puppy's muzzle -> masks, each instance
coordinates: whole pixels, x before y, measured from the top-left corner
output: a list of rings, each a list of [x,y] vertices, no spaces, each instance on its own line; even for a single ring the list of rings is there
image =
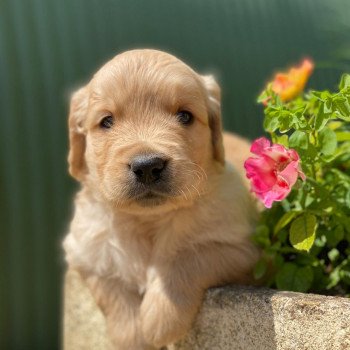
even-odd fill
[[[165,170],[167,165],[167,161],[163,157],[156,155],[150,154],[152,155],[140,155],[135,157],[130,164],[130,169],[133,173],[136,181],[145,185],[150,185],[155,183],[160,180]]]

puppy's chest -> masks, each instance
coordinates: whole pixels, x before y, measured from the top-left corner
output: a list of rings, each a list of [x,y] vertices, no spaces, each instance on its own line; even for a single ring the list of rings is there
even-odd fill
[[[144,237],[131,237],[130,236],[125,239],[117,240],[117,245],[111,245],[111,255],[113,255],[115,264],[111,267],[114,275],[120,278],[128,284],[135,287],[141,292],[144,290],[147,283],[147,274],[152,258],[152,245],[150,241]]]
[[[147,273],[152,257],[152,245],[150,241],[144,237],[130,232],[126,233],[122,232],[110,232],[106,234],[105,239],[100,240],[94,248],[97,248],[100,253],[95,258],[92,262],[91,268],[100,276],[111,278],[117,278],[121,280],[133,289],[138,289],[141,293],[147,284]]]
[[[97,232],[91,232],[85,230],[82,232],[74,232],[69,233],[65,240],[64,245],[66,252],[66,259],[71,267],[88,271],[101,277],[114,278],[118,278],[130,283],[137,283],[143,281],[145,278],[150,258],[150,248],[145,244],[139,244],[131,239],[129,242],[123,242],[106,230]]]

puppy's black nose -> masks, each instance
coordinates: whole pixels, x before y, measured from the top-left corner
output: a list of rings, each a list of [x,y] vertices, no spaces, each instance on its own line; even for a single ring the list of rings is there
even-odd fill
[[[162,158],[156,155],[141,155],[134,158],[131,163],[130,166],[131,171],[134,173],[138,181],[145,184],[150,184],[160,179],[162,173],[166,166],[166,161]]]

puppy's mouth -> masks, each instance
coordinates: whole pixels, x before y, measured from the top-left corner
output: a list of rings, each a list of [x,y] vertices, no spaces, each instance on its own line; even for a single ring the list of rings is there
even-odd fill
[[[163,204],[167,199],[167,196],[161,193],[160,193],[153,191],[145,191],[145,192],[133,198],[140,205],[145,207],[156,206]]]

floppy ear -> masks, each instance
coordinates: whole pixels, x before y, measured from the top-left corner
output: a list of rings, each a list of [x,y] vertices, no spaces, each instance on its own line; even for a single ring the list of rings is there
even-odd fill
[[[220,88],[213,77],[214,76],[202,76],[203,81],[207,92],[208,98],[208,105],[209,125],[211,132],[212,141],[214,153],[214,158],[222,164],[225,165],[225,159],[223,141],[222,131],[221,112],[221,95]]]
[[[83,127],[83,123],[86,117],[88,100],[87,93],[87,88],[83,87],[74,93],[71,98],[69,117],[68,126],[69,124],[69,140],[70,146],[68,158],[69,168],[69,172],[76,180],[82,181],[86,172],[86,166],[84,157],[85,149],[85,135]]]

